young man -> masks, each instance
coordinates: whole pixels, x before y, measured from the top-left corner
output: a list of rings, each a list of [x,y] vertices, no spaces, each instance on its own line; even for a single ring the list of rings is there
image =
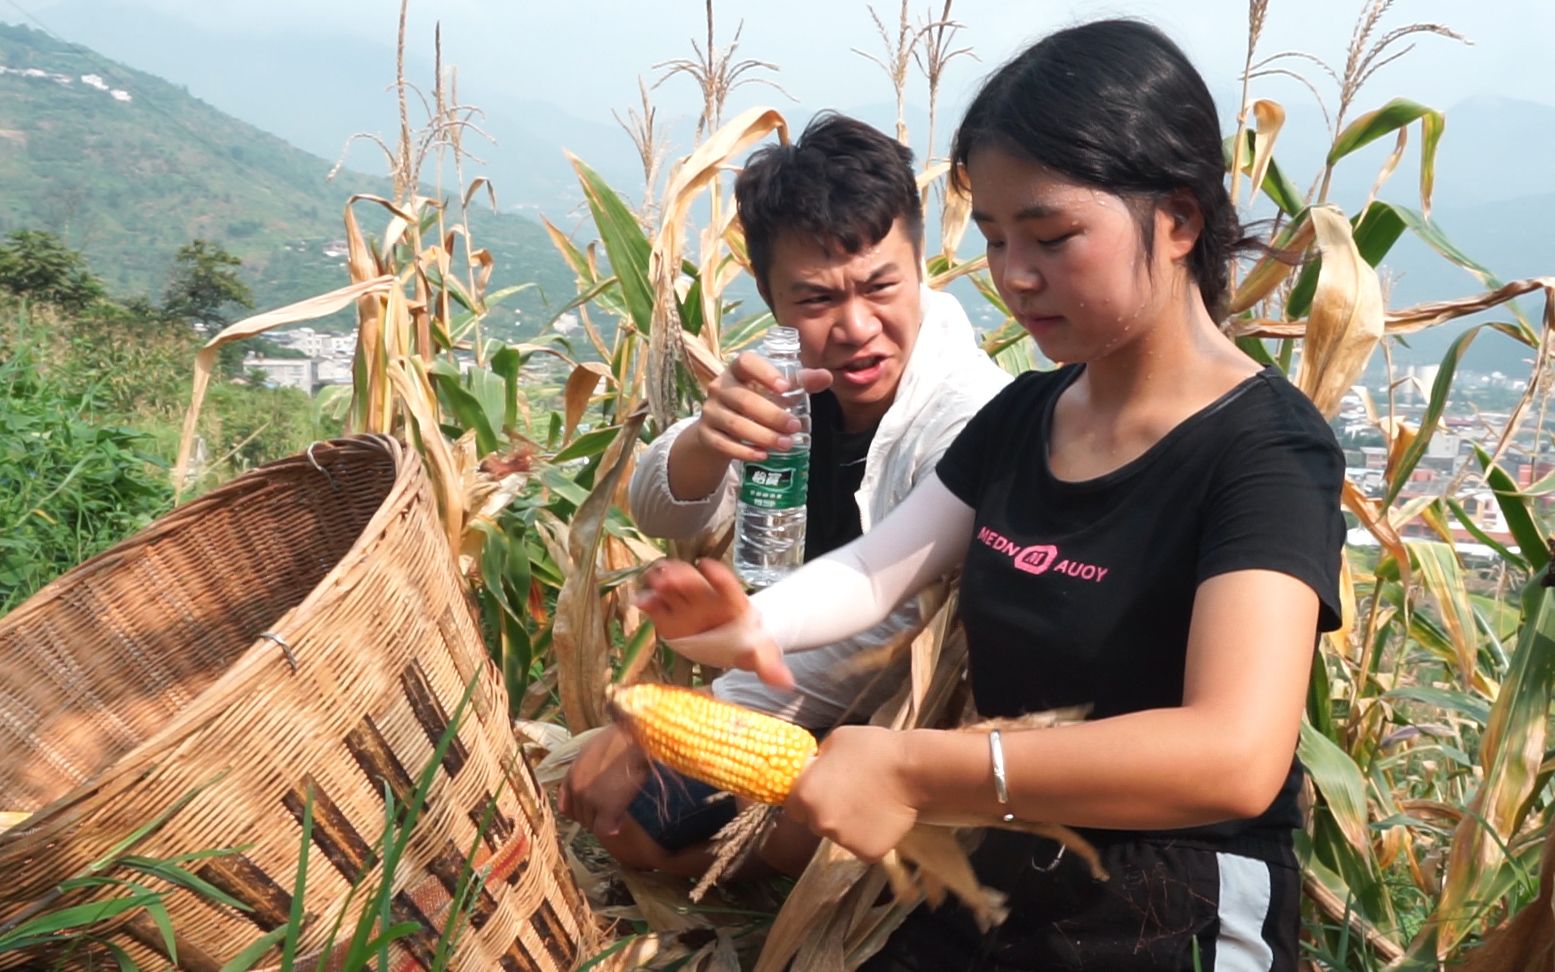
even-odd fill
[[[778,322],[799,331],[803,383],[811,394],[812,440],[805,556],[813,559],[859,536],[929,475],[964,423],[1010,379],[977,346],[970,324],[957,301],[922,284],[922,210],[909,150],[862,122],[829,113],[817,116],[793,145],[768,147],[754,154],[736,182],[735,196],[758,289]],[[755,354],[739,355],[710,388],[702,412],[667,429],[643,455],[629,488],[637,525],[651,535],[685,540],[733,516],[740,461],[785,448],[798,423],[766,395],[779,390],[777,372]],[[624,733],[611,727],[581,750],[561,790],[561,808],[588,827],[624,865],[697,875],[710,863],[705,841],[735,814],[733,800],[648,761]],[[906,661],[884,673],[846,664],[861,649],[886,644],[920,622],[916,601],[908,601],[864,635],[789,658],[795,690],[775,692],[750,672],[731,671],[712,683],[714,695],[788,718],[818,733],[847,720],[863,721],[898,688]],[[772,868],[798,874],[817,842],[804,828],[782,820],[759,854]]]

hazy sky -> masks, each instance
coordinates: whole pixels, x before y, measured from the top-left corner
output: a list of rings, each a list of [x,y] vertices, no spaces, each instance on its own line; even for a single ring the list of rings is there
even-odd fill
[[[499,78],[513,93],[562,103],[574,114],[600,121],[635,102],[637,77],[657,78],[654,63],[690,54],[689,39],[703,34],[703,2],[686,0],[411,0],[413,47],[430,57],[432,22],[442,21],[445,58],[488,85]],[[1415,53],[1383,69],[1363,107],[1401,93],[1446,108],[1470,96],[1491,94],[1555,104],[1555,75],[1547,44],[1555,32],[1555,0],[1398,0],[1381,23],[1384,30],[1420,21],[1445,23],[1471,38],[1473,46],[1423,35]],[[1137,15],[1158,24],[1185,46],[1217,92],[1233,90],[1244,58],[1248,4],[1240,0],[956,0],[952,16],[966,24],[959,40],[975,49],[982,61],[959,60],[950,68],[942,98],[948,116],[964,105],[979,78],[1032,40],[1057,26],[1105,15]],[[864,0],[717,0],[716,11],[720,44],[744,21],[739,56],[772,61],[782,69],[777,79],[805,108],[890,100],[891,88],[878,67],[849,49],[857,46],[878,54],[881,45]],[[249,37],[263,33],[320,37],[347,35],[392,46],[398,6],[396,0],[135,0],[0,0],[0,19],[78,21],[95,5],[131,6],[178,18],[209,31]],[[1296,49],[1316,54],[1340,69],[1360,0],[1272,0],[1259,54]],[[654,94],[666,113],[695,113],[697,101],[689,79],[675,78]],[[1311,97],[1288,81],[1273,78],[1256,91],[1293,103]],[[751,85],[736,94],[733,107],[781,98],[775,92]],[[911,0],[915,19],[940,8],[940,0]],[[873,5],[890,24],[896,19],[898,3],[879,0]],[[1306,68],[1327,96],[1334,84],[1308,64]],[[909,99],[924,103],[922,78],[914,74]]]
[[[444,62],[458,66],[462,94],[483,108],[498,145],[475,140],[506,206],[537,207],[569,228],[588,223],[560,148],[576,150],[629,195],[641,188],[636,158],[611,113],[636,106],[639,76],[653,82],[664,72],[654,64],[691,55],[690,40],[704,36],[704,0],[410,0],[410,79],[428,85],[434,22],[442,24]],[[398,119],[389,93],[399,0],[0,0],[0,20],[30,24],[186,87],[197,97],[331,161],[352,131],[394,131]],[[1473,42],[1415,35],[1416,51],[1383,69],[1358,99],[1351,116],[1403,95],[1449,112],[1448,134],[1437,160],[1437,213],[1449,238],[1508,278],[1549,272],[1554,255],[1548,230],[1555,208],[1547,161],[1555,155],[1555,59],[1547,49],[1555,31],[1555,0],[1394,0],[1375,36],[1419,22],[1443,22]],[[838,108],[888,126],[893,90],[878,66],[852,50],[882,51],[867,0],[717,0],[717,42],[721,48],[744,22],[738,57],[775,62],[778,81],[797,101],[755,84],[735,92],[728,113],[757,104],[775,105],[796,125],[822,108]],[[965,25],[956,41],[980,56],[952,63],[941,92],[938,153],[981,79],[1030,43],[1056,28],[1105,16],[1134,16],[1155,23],[1178,41],[1202,70],[1227,119],[1234,113],[1247,40],[1247,0],[955,0],[951,16]],[[1258,56],[1294,49],[1320,58],[1340,72],[1362,0],[1272,0]],[[1310,93],[1288,78],[1256,80],[1252,94],[1284,102],[1292,119],[1280,139],[1280,164],[1303,185],[1319,169],[1328,144]],[[1478,286],[1407,236],[1390,258],[1398,299],[1411,302],[1458,296]],[[670,160],[686,152],[701,99],[689,78],[674,77],[651,94],[661,121],[667,122]],[[1351,206],[1363,201],[1393,142],[1385,138],[1342,165],[1333,197]],[[1418,128],[1386,198],[1413,206]],[[908,89],[913,148],[923,157],[925,80],[913,70]],[[1309,61],[1284,64],[1305,72],[1332,104],[1337,84]],[[381,159],[360,141],[346,159],[358,171],[381,172]],[[939,12],[945,0],[909,0],[914,20]],[[893,28],[901,0],[874,0],[874,7]],[[1486,96],[1543,104],[1539,112],[1508,104],[1462,102]],[[1418,339],[1420,350],[1441,334]]]

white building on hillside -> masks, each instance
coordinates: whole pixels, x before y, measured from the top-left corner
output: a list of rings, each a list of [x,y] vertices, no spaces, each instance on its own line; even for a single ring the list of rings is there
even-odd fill
[[[252,356],[244,359],[243,364],[245,371],[260,371],[265,374],[267,382],[272,386],[295,388],[311,395],[316,384],[315,363],[313,359],[276,358]]]
[[[315,380],[317,385],[342,384],[349,384],[352,379],[352,360],[341,358],[330,358],[316,361]]]
[[[330,335],[320,333],[309,327],[303,327],[275,336],[284,344],[311,357],[323,357],[330,340]]]

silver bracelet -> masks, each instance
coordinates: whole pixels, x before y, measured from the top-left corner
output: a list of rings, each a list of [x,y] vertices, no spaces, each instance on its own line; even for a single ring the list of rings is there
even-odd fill
[[[1009,799],[1004,756],[1000,731],[996,729],[989,732],[989,745],[996,798],[998,803],[1004,810],[1002,817],[1003,822],[1008,823],[1015,819],[1014,814],[1008,811]]]

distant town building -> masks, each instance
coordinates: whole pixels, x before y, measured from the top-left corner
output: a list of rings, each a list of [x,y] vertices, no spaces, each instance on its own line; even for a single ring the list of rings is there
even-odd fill
[[[315,378],[316,384],[320,386],[335,384],[349,384],[352,379],[352,360],[339,358],[316,359]]]
[[[1536,463],[1524,459],[1516,465],[1515,477],[1519,487],[1526,488],[1532,486],[1536,482],[1549,476],[1555,472],[1555,463],[1548,460],[1541,460]]]
[[[1479,489],[1460,494],[1459,500],[1463,508],[1473,522],[1483,531],[1494,538],[1501,539],[1510,539],[1510,533],[1502,508],[1490,490]]]
[[[324,357],[331,345],[331,335],[318,332],[308,326],[274,334],[275,339],[284,346],[286,346],[312,357]]]
[[[1440,365],[1411,365],[1406,367],[1404,371],[1405,380],[1401,386],[1403,401],[1411,403],[1417,400],[1424,401],[1428,399],[1440,369]]]
[[[1442,427],[1438,427],[1434,434],[1428,442],[1426,456],[1435,459],[1443,458],[1454,459],[1458,457],[1465,443],[1459,435]]]
[[[243,365],[246,371],[259,371],[264,373],[268,384],[277,387],[296,388],[310,395],[314,392],[316,382],[315,361],[310,358],[278,358],[251,356],[244,359]]]

